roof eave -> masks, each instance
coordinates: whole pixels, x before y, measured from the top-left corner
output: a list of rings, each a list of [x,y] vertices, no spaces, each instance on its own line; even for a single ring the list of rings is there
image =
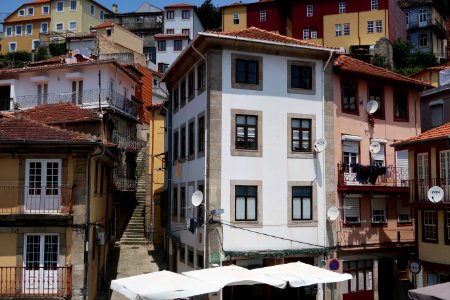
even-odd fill
[[[394,143],[389,146],[393,147],[408,146],[410,145],[428,142],[444,140],[449,139],[450,141],[450,135],[445,135],[443,136],[425,139],[416,140],[400,142]]]

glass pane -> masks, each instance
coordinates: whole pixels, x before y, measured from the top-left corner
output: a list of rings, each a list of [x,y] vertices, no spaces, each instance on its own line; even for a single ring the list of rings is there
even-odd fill
[[[309,198],[304,198],[303,201],[303,219],[311,219],[311,199]]]
[[[299,128],[300,126],[300,124],[301,120],[299,119],[292,119],[291,122],[291,126],[295,128]]]
[[[303,131],[302,134],[302,139],[305,140],[309,140],[309,131]]]
[[[307,150],[311,147],[309,147],[309,142],[307,141],[303,141],[302,144],[302,148],[303,150]]]
[[[247,195],[250,196],[256,197],[257,193],[257,187],[255,186],[248,186],[247,189]]]
[[[300,131],[298,130],[293,130],[292,133],[292,138],[295,140],[299,140],[300,136]]]
[[[245,116],[236,116],[236,123],[240,125],[244,125],[246,124],[246,120]]]
[[[299,198],[293,198],[292,207],[292,211],[293,219],[300,219],[301,217],[301,199]]]
[[[361,270],[359,271],[358,272],[358,291],[364,290],[365,289],[364,285],[365,279],[364,272],[365,271]]]
[[[256,128],[248,128],[248,137],[251,138],[255,138],[256,136]]]
[[[350,272],[350,273],[352,277],[351,282],[350,286],[351,284],[351,292],[356,292],[356,287],[357,283],[356,278],[356,271],[352,271],[354,272]]]
[[[296,151],[300,150],[300,145],[299,141],[293,141],[292,146],[294,151]]]
[[[257,122],[257,117],[253,116],[248,116],[247,119],[247,125],[252,125],[256,126]]]
[[[372,290],[372,271],[370,270],[366,272],[366,290]]]
[[[310,128],[310,120],[302,120],[302,128]]]
[[[237,197],[236,200],[236,220],[244,220],[245,218],[245,198],[243,197]]]
[[[358,261],[358,267],[359,269],[363,269],[364,267],[364,261]]]
[[[257,62],[248,62],[248,69],[249,73],[251,73],[256,74],[257,72]]]
[[[256,199],[254,198],[247,198],[247,219],[250,220],[256,220]]]
[[[356,269],[357,267],[357,261],[351,261],[350,264],[350,269]]]
[[[237,127],[237,136],[240,137],[244,137],[245,135],[245,131],[244,127]]]

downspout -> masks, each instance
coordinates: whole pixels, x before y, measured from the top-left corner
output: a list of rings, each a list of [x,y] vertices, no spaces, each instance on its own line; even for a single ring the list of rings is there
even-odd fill
[[[204,159],[204,207],[203,238],[203,257],[204,261],[203,264],[203,268],[207,268],[207,248],[206,244],[207,238],[206,239],[207,231],[207,215],[208,207],[207,203],[208,177],[207,167],[208,151],[208,128],[207,123],[208,113],[205,109],[205,121],[204,128],[205,126],[204,139],[204,150],[205,154]],[[205,81],[206,101],[208,102],[209,97],[208,90],[208,75],[207,77],[208,69],[208,62],[205,56],[198,51],[194,46],[194,43],[192,43],[191,47],[205,62]]]
[[[151,114],[151,154],[150,159],[151,157],[150,168],[150,221],[150,228],[149,237],[150,241],[155,242],[153,241],[154,237],[154,197],[153,193],[154,175],[154,136],[155,132],[154,125],[154,109],[152,109]]]
[[[83,295],[83,299],[86,300],[88,295],[88,266],[89,258],[88,254],[89,246],[90,211],[91,195],[91,162],[92,158],[103,155],[107,149],[103,144],[99,144],[103,151],[89,155],[88,160],[88,165],[87,188],[86,212],[85,234],[84,251],[84,282]]]

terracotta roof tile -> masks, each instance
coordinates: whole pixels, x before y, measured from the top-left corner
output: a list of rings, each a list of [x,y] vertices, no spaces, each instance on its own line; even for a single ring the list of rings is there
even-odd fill
[[[55,64],[63,62],[65,62],[66,55],[61,55],[59,56],[58,56],[43,60],[39,61],[37,61],[29,63],[29,66],[46,65],[51,64]]]
[[[448,137],[450,136],[450,122],[435,128],[429,130],[416,136],[402,141],[398,143],[394,144],[395,145],[407,144],[417,142],[423,142],[431,140],[443,138]]]
[[[189,35],[185,34],[155,34],[154,37],[156,39],[167,39],[184,38],[189,38]]]
[[[25,5],[37,4],[42,3],[47,3],[51,1],[52,0],[34,0],[36,1],[32,1],[24,4]]]
[[[432,87],[430,84],[423,81],[407,77],[393,72],[383,68],[379,67],[373,65],[359,60],[346,55],[340,55],[334,62],[334,66],[339,68],[340,70],[350,72],[386,79],[423,86],[424,87]]]
[[[89,109],[81,108],[77,106],[72,103],[60,103],[56,104],[52,104],[40,105],[33,108],[22,111],[16,113],[17,115],[21,115],[25,117],[48,125],[53,124],[58,124],[78,122],[92,122],[99,121],[100,119],[97,112],[93,109]]]
[[[180,4],[175,4],[166,6],[163,8],[176,8],[191,7],[196,7],[195,5],[183,3],[178,3]]]
[[[109,27],[112,27],[116,24],[111,21],[106,21],[92,28],[93,29],[97,29]]]
[[[28,141],[41,142],[63,142],[78,143],[95,142],[98,140],[94,136],[76,132],[55,128],[38,122],[23,118],[10,118],[6,119],[0,119],[0,141],[16,141],[24,142]]]

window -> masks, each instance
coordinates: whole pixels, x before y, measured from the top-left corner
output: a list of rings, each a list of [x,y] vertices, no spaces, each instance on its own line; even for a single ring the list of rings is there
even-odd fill
[[[205,78],[206,72],[206,67],[205,63],[201,63],[197,68],[197,88],[200,93],[201,90],[202,92],[205,87],[205,86],[206,80],[205,82],[206,76]]]
[[[182,49],[182,40],[174,40],[174,51],[181,51]]]
[[[190,19],[190,11],[188,10],[183,10],[182,13],[182,19]]]
[[[176,161],[179,159],[179,134],[177,130],[175,133],[174,131],[173,142],[173,160]]]
[[[401,198],[398,198],[397,201],[397,213],[398,223],[411,223],[411,210],[409,207],[403,206],[403,203]]]
[[[83,80],[75,80],[73,81],[72,82],[72,103],[77,104],[82,104],[83,102],[82,95],[83,97]]]
[[[27,10],[27,16],[33,16],[34,14],[34,7],[28,7]]]
[[[33,25],[31,24],[26,24],[25,27],[25,35],[32,35],[32,33]]]
[[[240,59],[236,59],[236,83],[254,84],[258,84],[258,61]]]
[[[186,215],[186,188],[185,186],[181,186],[180,189],[180,217],[183,217],[183,219]]]
[[[431,122],[431,127],[435,127],[439,126],[443,124],[443,104],[439,103],[440,104],[437,104],[430,106]]]
[[[186,128],[183,124],[183,126],[180,131],[180,158],[184,161],[186,157]]]
[[[420,32],[419,37],[419,46],[422,47],[427,47],[428,45],[428,33],[426,32]]]
[[[21,36],[22,34],[22,25],[15,25],[15,35],[17,36]]]
[[[312,186],[304,186],[300,187],[295,185],[292,189],[292,220],[296,221],[299,220],[312,220]]]
[[[190,29],[182,29],[182,34],[185,35],[190,36]]]
[[[290,88],[293,89],[299,89],[312,90],[313,86],[313,81],[312,72],[313,74],[312,66],[306,65],[298,65],[292,64],[291,67],[291,84]]]
[[[193,121],[191,121],[188,126],[188,156],[190,160],[194,158],[195,150],[195,122]]]
[[[170,20],[174,19],[174,11],[167,11],[166,14],[166,19]]]
[[[204,258],[203,253],[197,253],[197,266],[199,269],[203,269],[204,267]]]
[[[55,26],[55,31],[60,32],[64,30],[64,23],[56,23]]]
[[[198,117],[198,125],[197,144],[197,150],[199,153],[203,153],[204,151],[204,143],[205,125],[205,119],[204,115],[202,115]]]
[[[436,242],[438,241],[437,228],[437,212],[433,210],[423,210],[423,214],[422,218],[423,226],[422,225],[423,233],[423,240],[426,241]]]
[[[235,221],[257,221],[257,186],[252,186],[237,185],[235,188]]]
[[[358,261],[343,261],[343,272],[347,273],[352,275],[352,279],[347,281],[342,284],[342,291],[343,295],[357,292],[368,291],[373,291],[373,264],[372,260],[360,260]]]
[[[445,219],[445,240],[448,245],[450,242],[450,211],[445,211],[444,217]]]
[[[43,33],[47,33],[48,31],[48,22],[42,22],[40,28],[40,32]]]
[[[344,31],[344,36],[349,36],[350,34],[350,25],[349,23],[345,23],[344,25],[343,23]]]
[[[340,24],[335,24],[335,34],[338,38],[338,36],[342,36],[342,25]]]
[[[259,15],[260,19],[260,22],[266,22],[266,17],[267,15],[266,10],[261,10]]]
[[[313,5],[307,5],[306,10],[306,16],[308,17],[312,17],[313,15]]]
[[[178,215],[178,188],[174,187],[172,190],[172,215],[173,217],[177,217]]]
[[[291,121],[291,148],[293,152],[312,152],[311,143],[311,119],[302,119],[292,118]]]
[[[385,147],[386,147],[385,143],[381,142],[379,142],[380,144],[380,149],[378,153],[372,153],[371,156],[371,162],[373,166],[379,166],[377,167],[385,166]]]
[[[345,13],[346,11],[346,2],[339,2],[339,13]]]
[[[48,90],[48,85],[47,83],[43,83],[41,84],[37,84],[37,96],[38,104],[45,104],[47,100]]]
[[[38,47],[39,49],[40,41],[39,39],[34,39],[36,40],[32,40],[32,50],[36,50]]]
[[[395,112],[394,115],[395,119],[408,121],[408,98],[407,91],[399,90],[394,90],[394,108]]]
[[[347,224],[360,224],[360,198],[358,197],[352,197],[346,196],[343,201],[344,219],[344,223]]]
[[[6,26],[5,29],[5,37],[12,37],[13,27],[11,26]]]
[[[193,99],[194,96],[195,80],[194,72],[190,72],[188,76],[188,98],[189,100]]]
[[[371,10],[378,10],[378,0],[371,0]]]
[[[95,14],[95,7],[92,3],[90,6],[90,15],[94,16]]]
[[[25,16],[25,9],[20,9],[18,13],[19,17],[21,17]]]
[[[373,196],[371,200],[372,221],[372,223],[385,223],[387,222],[386,217],[386,199],[383,195],[383,197],[379,197]]]
[[[310,30],[308,28],[304,28],[306,29],[303,29],[303,39],[305,40],[309,39],[310,35]]]
[[[421,26],[426,25],[427,19],[427,13],[426,9],[420,9],[419,12],[419,25]]]
[[[183,80],[180,84],[180,107],[183,107],[186,103],[186,80]]]
[[[58,267],[59,265],[59,251],[60,247],[58,234],[24,234],[23,251],[24,277],[28,278],[26,283],[24,283],[24,293],[32,293],[36,290],[40,290],[40,294],[51,294],[57,286],[52,285],[57,283],[51,281],[56,280],[59,275]]]
[[[377,87],[371,86],[373,87],[369,87],[369,101],[374,101],[378,103],[378,108],[373,115],[373,116],[384,117],[384,113],[383,92],[383,88],[379,87]]]
[[[177,88],[176,87],[173,91],[173,107],[174,111],[178,110],[179,108],[179,89]]]
[[[111,37],[112,33],[112,29],[111,28],[107,28],[106,31],[106,33],[107,37]]]
[[[440,177],[440,186],[445,189],[445,188],[449,188],[446,186],[450,185],[450,151],[446,150],[448,151],[441,151],[439,152],[440,156],[440,173],[439,171]]]
[[[10,42],[9,45],[8,51],[10,52],[14,52],[17,51],[17,43],[15,42]]]
[[[42,15],[48,15],[50,12],[50,6],[46,5],[45,5],[43,6],[42,7]]]
[[[164,40],[160,41],[157,42],[158,47],[158,51],[162,52],[166,51],[166,41]]]
[[[311,39],[315,39],[318,38],[317,31],[318,30],[311,30]]]
[[[406,24],[409,25],[409,20],[410,20],[409,16],[409,12],[406,12],[405,14],[406,20]]]
[[[354,113],[358,113],[357,91],[357,82],[353,81],[344,80],[342,83],[342,107],[343,111],[353,112]]]
[[[100,10],[99,17],[101,21],[104,21],[105,17],[104,19],[104,11],[102,10]]]
[[[194,253],[193,248],[188,246],[187,257],[187,261],[188,265],[193,266],[194,262]]]
[[[367,33],[373,33],[374,31],[374,22],[372,21],[367,21]]]
[[[185,252],[186,249],[184,244],[180,244],[179,253],[179,261],[183,263],[185,263],[185,262],[186,257],[185,259],[186,250]]]
[[[63,12],[64,10],[64,2],[62,1],[58,1],[56,7],[56,11],[59,12]]]
[[[75,11],[77,8],[77,0],[71,0],[70,3],[70,9],[71,11]]]
[[[376,32],[378,33],[382,33],[383,31],[382,21],[380,20],[376,20]]]
[[[233,24],[237,25],[238,23],[239,25],[239,13],[233,13]]]
[[[237,149],[257,150],[257,116],[245,115],[236,115],[236,137],[235,144]]]
[[[342,143],[343,158],[343,162],[345,167],[344,172],[353,173],[352,166],[354,164],[359,162],[359,143],[358,141],[350,140],[343,140]]]
[[[69,24],[69,30],[72,31],[76,31],[77,27],[77,22],[75,21],[70,21]]]
[[[158,72],[163,73],[167,72],[169,65],[164,63],[158,63]]]
[[[174,29],[166,29],[166,34],[174,34]]]

